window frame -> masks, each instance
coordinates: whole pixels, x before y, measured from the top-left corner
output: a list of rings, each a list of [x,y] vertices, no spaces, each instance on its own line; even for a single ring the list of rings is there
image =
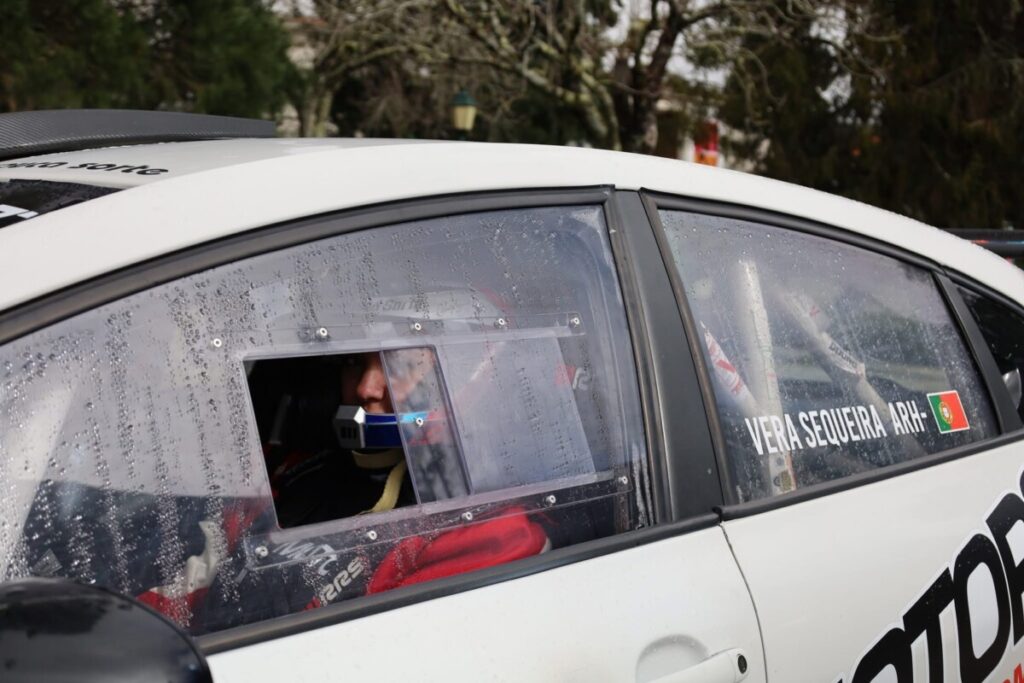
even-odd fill
[[[937,284],[973,355],[976,365],[981,372],[985,387],[989,395],[1002,435],[1019,430],[1024,426],[1016,410],[1010,401],[994,358],[976,320],[970,312],[965,301],[945,269],[939,268],[934,274]]]
[[[988,344],[966,302],[960,292],[960,288],[969,290],[978,296],[988,299],[1004,307],[1024,319],[1024,306],[1001,293],[956,271],[948,269],[944,273],[948,290],[958,303],[958,313],[965,318],[965,324],[974,336],[974,342],[980,350],[980,354],[987,358],[991,365],[990,371],[992,378],[992,393],[999,398],[1001,406],[1012,415],[1008,418],[1010,425],[1016,425],[1015,429],[1021,429],[1024,425],[1005,388],[1002,378]]]
[[[410,221],[490,211],[560,206],[597,206],[602,210],[626,317],[637,378],[650,480],[641,484],[651,490],[653,525],[645,528],[571,546],[496,567],[403,588],[197,637],[202,652],[213,654],[520,577],[714,526],[720,519],[713,511],[723,505],[719,477],[696,370],[687,345],[678,343],[684,327],[668,279],[670,271],[659,250],[649,215],[637,191],[619,191],[607,186],[478,192],[416,198],[313,215],[273,224],[196,245],[96,277],[0,312],[0,345],[108,303],[190,275],[239,260],[335,236]],[[678,419],[680,406],[688,418]]]
[[[1024,427],[1010,404],[1009,397],[999,390],[1001,379],[992,356],[954,283],[978,290],[979,285],[963,275],[951,271],[920,255],[842,228],[769,210],[719,201],[685,197],[642,189],[642,197],[668,270],[672,289],[687,330],[691,355],[697,364],[700,382],[711,425],[716,458],[722,478],[722,495],[725,502],[720,510],[722,520],[738,519],[861,486],[964,457],[1024,439]],[[746,502],[739,502],[728,473],[726,447],[709,369],[698,343],[697,329],[681,277],[673,261],[664,227],[659,215],[660,210],[679,211],[710,216],[743,220],[820,237],[860,248],[925,270],[931,274],[937,290],[943,299],[980,376],[999,428],[999,434],[993,437],[918,458],[810,486],[786,493]]]

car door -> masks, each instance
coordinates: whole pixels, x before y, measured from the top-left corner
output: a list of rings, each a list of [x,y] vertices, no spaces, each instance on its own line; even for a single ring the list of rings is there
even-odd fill
[[[1019,567],[1024,548],[1020,536],[1024,515],[1020,422],[985,344],[975,323],[950,281],[930,263],[820,226],[745,210],[653,197],[665,247],[675,265],[688,313],[703,335],[701,350],[721,427],[720,446],[732,500],[723,510],[723,527],[749,586],[762,624],[768,681],[999,681],[1020,679],[1022,657]]]
[[[217,681],[357,679],[398,680],[764,681],[764,666],[753,604],[716,516],[704,513],[719,494],[706,420],[688,354],[665,358],[656,345],[683,338],[664,270],[644,267],[659,254],[636,194],[622,202],[605,189],[447,199],[309,220],[206,246],[194,258],[152,263],[161,284],[138,292],[138,272],[65,294],[53,312],[38,304],[35,325],[16,312],[0,347],[5,385],[0,411],[9,430],[0,444],[4,484],[3,577],[68,576],[138,596],[199,637]],[[383,454],[340,450],[331,442],[353,423],[334,390],[352,361],[380,359],[401,444],[378,472],[351,474]],[[302,491],[328,513],[284,523],[282,468],[296,458],[300,468],[320,463]],[[356,479],[376,506],[359,514],[337,510]],[[693,412],[691,425],[674,425],[661,417],[664,403]],[[416,392],[399,391],[414,365]]]

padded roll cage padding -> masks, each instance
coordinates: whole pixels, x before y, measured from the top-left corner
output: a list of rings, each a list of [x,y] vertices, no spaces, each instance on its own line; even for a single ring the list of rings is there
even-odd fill
[[[108,146],[245,137],[258,138],[275,137],[275,122],[255,119],[158,111],[68,109],[21,112],[0,114],[0,160],[57,152],[73,151]]]

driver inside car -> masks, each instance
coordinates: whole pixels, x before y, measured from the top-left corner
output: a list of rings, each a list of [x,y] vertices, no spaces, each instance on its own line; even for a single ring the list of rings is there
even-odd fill
[[[436,353],[427,347],[387,352],[391,375],[380,352],[282,359],[253,368],[250,381],[258,416],[270,416],[271,431],[264,447],[273,498],[272,507],[224,510],[222,530],[208,520],[199,523],[208,537],[203,552],[188,559],[183,575],[171,585],[156,587],[139,597],[184,624],[241,623],[323,606],[350,598],[487,567],[541,553],[563,540],[563,529],[548,515],[528,515],[526,509],[514,504],[493,506],[469,524],[433,530],[408,526],[413,517],[381,519],[376,526],[383,531],[392,525],[391,541],[371,543],[356,529],[361,540],[357,547],[334,545],[336,536],[353,525],[322,526],[331,521],[386,512],[418,503],[399,429],[403,419],[423,419],[423,442],[415,442],[417,458],[437,455],[431,434],[444,431],[444,408],[430,405],[437,398],[425,377],[436,369]],[[299,539],[275,543],[274,514],[280,529],[318,525]],[[245,552],[245,536],[265,538],[266,564],[256,561]],[[339,427],[340,415],[356,415],[361,428],[358,447]],[[589,537],[590,522],[584,518],[571,527]],[[322,548],[324,553],[314,557],[300,553],[299,548]],[[412,413],[396,411],[396,406],[427,409]]]
[[[276,424],[265,450],[279,524],[283,529],[366,513],[386,511],[416,502],[397,426],[394,422],[373,424],[375,440],[361,448],[332,437],[325,428],[332,418],[331,404],[283,393],[279,400],[279,411],[287,411],[290,404],[298,404],[299,423],[291,427],[292,432],[301,431],[298,446],[290,445],[280,431],[289,428],[285,423]],[[364,429],[371,416],[394,416],[395,411],[380,353],[367,352],[342,356],[337,367],[341,407],[362,409]],[[392,378],[397,400],[404,401],[417,387],[417,377]],[[328,442],[313,445],[312,434],[318,434]],[[433,362],[432,358],[424,357],[424,363]],[[422,349],[422,354],[432,354],[428,349]]]

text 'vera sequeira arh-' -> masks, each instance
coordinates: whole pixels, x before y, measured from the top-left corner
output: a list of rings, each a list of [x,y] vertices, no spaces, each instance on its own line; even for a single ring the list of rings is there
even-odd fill
[[[886,438],[891,435],[917,434],[925,431],[929,414],[919,409],[916,401],[888,402],[888,420],[884,421],[874,405],[855,405],[799,412],[795,414],[767,415],[745,419],[745,424],[758,455],[792,451],[829,445],[841,446],[847,443]]]

